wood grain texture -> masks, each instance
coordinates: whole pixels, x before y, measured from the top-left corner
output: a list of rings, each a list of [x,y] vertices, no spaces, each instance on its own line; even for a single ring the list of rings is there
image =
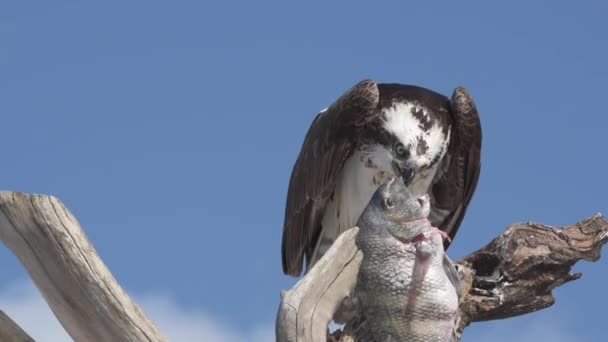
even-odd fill
[[[458,262],[463,286],[467,291],[461,302],[460,309],[459,334],[472,322],[509,318],[537,311],[551,306],[555,301],[551,290],[566,283],[581,278],[581,273],[571,273],[572,266],[580,260],[595,261],[600,258],[601,249],[608,240],[608,223],[599,214],[572,225],[561,228],[530,222],[512,224],[498,237],[481,249],[467,256]]]
[[[580,260],[595,261],[600,258],[601,249],[608,240],[608,222],[599,214],[572,225],[561,228],[530,222],[512,224],[499,236],[484,247],[457,262],[464,294],[461,298],[457,322],[459,339],[467,326],[472,322],[509,318],[537,311],[551,306],[555,301],[551,290],[566,283],[580,278],[580,273],[571,274],[571,267]],[[354,287],[358,270],[362,256],[354,244],[357,232],[354,228],[341,235],[328,252],[283,298],[277,319],[277,341],[336,342],[353,342],[358,323],[356,318],[346,324],[344,329],[327,336],[328,309],[335,309]],[[340,271],[348,269],[348,276],[333,284]],[[320,307],[325,308],[317,313],[310,307]],[[340,290],[332,291],[332,286],[337,286]]]
[[[31,195],[15,192],[0,192],[0,239],[18,258],[25,268],[57,318],[70,336],[76,341],[166,341],[154,325],[128,296],[120,286],[98,255],[74,216],[57,198],[46,195]]]
[[[355,244],[358,228],[355,227],[341,234],[326,253],[310,271],[291,289],[282,293],[276,324],[276,337],[279,342],[312,342],[325,341],[327,334],[327,327],[334,313],[343,300],[353,289],[362,257],[362,253],[356,248]]]

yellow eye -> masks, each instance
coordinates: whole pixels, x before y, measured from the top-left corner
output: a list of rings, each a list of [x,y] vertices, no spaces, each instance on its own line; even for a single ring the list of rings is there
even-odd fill
[[[405,157],[407,153],[407,151],[403,144],[401,143],[397,143],[395,146],[394,150],[397,155],[397,156],[401,157]]]

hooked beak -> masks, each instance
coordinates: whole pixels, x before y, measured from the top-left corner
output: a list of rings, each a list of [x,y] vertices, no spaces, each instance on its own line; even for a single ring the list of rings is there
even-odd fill
[[[393,161],[393,167],[395,174],[402,178],[405,185],[408,186],[410,185],[415,175],[415,165],[413,161],[409,161],[402,163],[398,161]]]

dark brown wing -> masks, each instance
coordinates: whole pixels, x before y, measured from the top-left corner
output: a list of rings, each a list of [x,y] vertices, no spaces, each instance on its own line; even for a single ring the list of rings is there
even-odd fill
[[[452,121],[452,131],[447,154],[444,158],[442,168],[437,174],[431,192],[432,217],[437,218],[438,222],[431,222],[437,227],[448,233],[450,237],[454,237],[461,223],[476,188],[480,173],[480,158],[482,138],[481,126],[478,112],[471,96],[466,89],[459,87],[454,90],[450,103],[450,109]]]
[[[375,82],[368,80],[363,80],[343,95],[325,111],[320,113],[311,124],[298,157],[292,171],[287,198],[282,240],[282,260],[284,274],[299,276],[302,270],[303,256],[309,261],[321,229],[320,223],[327,202],[333,192],[337,178],[345,162],[357,146],[357,138],[362,128],[379,114],[377,108],[379,96],[378,88]]]

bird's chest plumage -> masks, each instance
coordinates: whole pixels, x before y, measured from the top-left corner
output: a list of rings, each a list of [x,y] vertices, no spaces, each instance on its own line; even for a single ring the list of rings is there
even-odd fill
[[[357,149],[345,163],[337,182],[332,195],[327,205],[321,222],[322,232],[318,241],[313,262],[326,252],[338,235],[354,226],[365,207],[378,187],[395,176],[394,172],[391,166],[391,156],[390,151],[380,145],[367,145]]]
[[[396,177],[392,166],[393,160],[392,152],[383,145],[365,145],[358,148],[345,163],[337,182],[332,196],[327,205],[321,223],[322,229],[313,258],[313,263],[321,257],[329,248],[335,239],[343,232],[353,227],[374,193],[379,187],[391,178]],[[416,196],[421,196],[427,192],[437,169],[437,165],[419,171],[408,188]]]

